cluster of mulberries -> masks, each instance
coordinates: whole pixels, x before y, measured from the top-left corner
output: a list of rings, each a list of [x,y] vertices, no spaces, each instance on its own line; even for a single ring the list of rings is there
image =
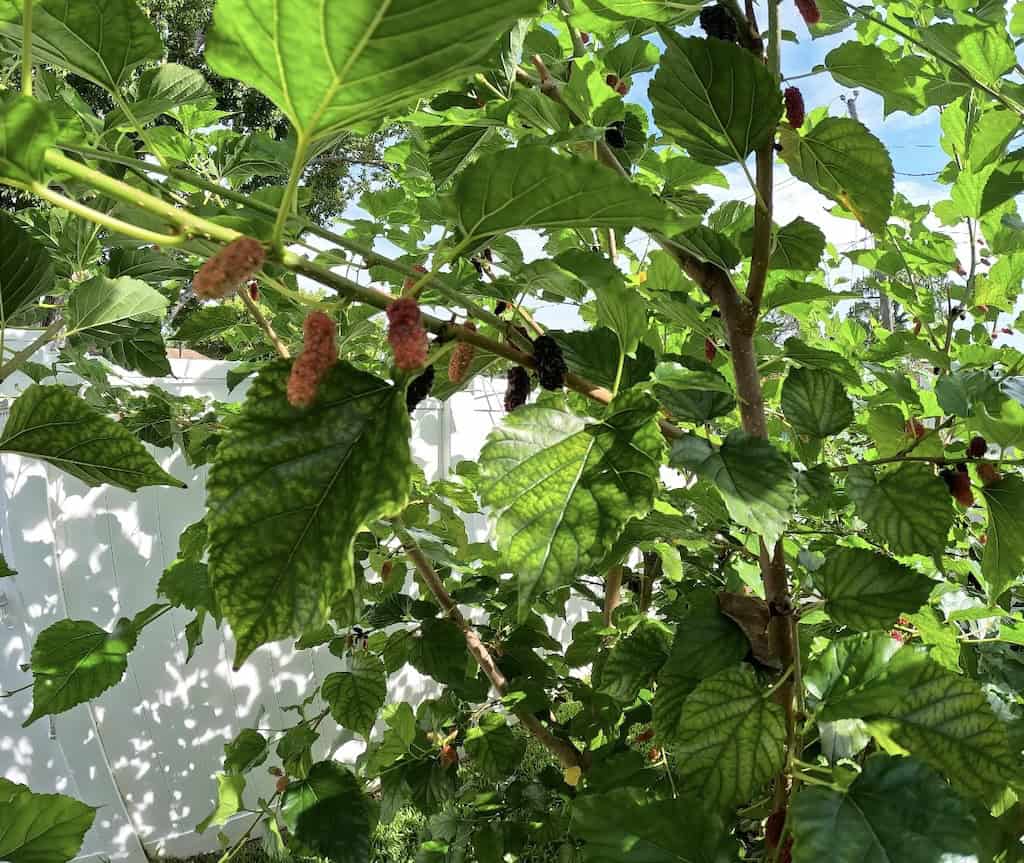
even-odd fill
[[[406,403],[408,412],[411,414],[422,401],[430,394],[435,378],[435,369],[433,365],[429,365],[421,374],[411,381],[406,391]]]
[[[784,92],[784,96],[785,110],[787,121],[792,128],[797,129],[802,128],[805,118],[805,109],[804,102],[801,91],[796,87],[789,87]]]
[[[735,20],[725,7],[716,4],[702,8],[700,15],[700,26],[708,37],[735,43],[738,38],[738,32]]]
[[[421,367],[425,364],[428,352],[427,334],[422,323],[422,317],[417,301],[411,298],[400,298],[391,303],[386,310],[389,324],[387,337],[393,353],[395,364],[401,371],[412,371]]]
[[[525,404],[529,396],[531,385],[530,375],[524,367],[514,366],[507,371],[507,383],[504,400],[504,405],[506,412],[511,412]]]
[[[287,387],[287,397],[290,404],[297,407],[308,407],[315,399],[319,383],[327,372],[337,362],[337,351],[335,339],[335,325],[333,320],[323,312],[313,311],[306,317],[303,328],[304,336],[304,344],[303,351],[293,363]]]
[[[944,469],[939,473],[954,499],[966,508],[974,505],[974,498],[966,463],[957,463],[955,470]]]
[[[801,16],[808,25],[818,24],[821,19],[821,14],[819,9],[815,0],[795,0],[795,4]]]
[[[262,265],[265,259],[265,251],[259,241],[249,237],[242,236],[234,240],[201,265],[193,278],[192,287],[196,294],[203,299],[220,299],[234,293],[241,285],[249,280]]]
[[[450,382],[457,384],[463,380],[469,370],[475,355],[475,346],[467,342],[460,342],[454,350],[450,358],[448,369],[448,375]],[[465,328],[473,331],[477,328],[473,322],[465,322]]]
[[[534,359],[539,381],[542,387],[549,390],[559,390],[565,386],[565,378],[568,368],[561,349],[556,341],[552,337],[544,335],[537,338],[534,343]]]

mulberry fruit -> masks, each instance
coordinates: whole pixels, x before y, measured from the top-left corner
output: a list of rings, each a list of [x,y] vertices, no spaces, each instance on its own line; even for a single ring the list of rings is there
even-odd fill
[[[912,437],[918,440],[922,439],[926,435],[927,430],[923,424],[916,418],[911,418],[905,422],[905,429],[907,436]]]
[[[258,302],[260,298],[260,292],[258,283],[255,279],[248,282],[248,289],[250,297],[254,302]]]
[[[967,452],[968,457],[974,459],[982,458],[986,454],[988,447],[986,439],[981,436],[975,436],[970,441],[968,445]]]
[[[451,355],[448,368],[448,375],[450,382],[457,384],[463,380],[469,370],[475,355],[475,346],[467,342],[460,342]],[[467,322],[464,328],[474,331],[476,330],[475,323]]]
[[[986,487],[991,485],[997,482],[1001,479],[1001,475],[997,468],[992,463],[982,463],[977,466],[978,475]]]
[[[958,465],[958,469],[954,471],[946,469],[940,472],[940,475],[945,482],[951,494],[957,502],[966,508],[975,504],[969,476],[965,471],[961,471]]]
[[[411,381],[406,391],[406,403],[408,412],[411,414],[422,401],[430,394],[435,378],[435,370],[433,365],[426,368],[421,374]]]
[[[821,14],[819,9],[815,0],[795,0],[795,4],[801,16],[808,25],[818,24],[821,19]]]
[[[335,339],[335,325],[332,319],[323,312],[313,311],[304,320],[304,344],[303,351],[293,363],[287,387],[287,396],[289,403],[296,407],[308,407],[315,399],[319,383],[327,372],[337,362],[337,351]]]
[[[508,303],[502,300],[496,301],[494,312],[495,315],[502,315],[506,311],[508,307]]]
[[[419,277],[409,276],[405,278],[403,285],[403,291],[408,291],[412,289],[419,280]],[[420,274],[424,274],[427,272],[426,268],[418,264],[413,266],[413,269]]]
[[[389,323],[388,340],[393,353],[396,366],[403,371],[413,371],[423,366],[427,360],[428,350],[427,334],[422,324],[422,317],[417,301],[411,298],[400,298],[391,303],[386,310]]]
[[[534,343],[534,358],[540,383],[543,388],[549,390],[558,390],[565,386],[565,376],[568,370],[562,351],[557,342],[551,336],[539,336]]]
[[[617,149],[624,149],[626,146],[626,140],[623,131],[625,126],[624,121],[615,121],[605,129],[605,141],[611,147]]]
[[[716,4],[702,8],[700,15],[700,26],[708,37],[735,43],[738,38],[738,32],[735,20],[725,7]]]
[[[507,371],[507,383],[504,401],[505,410],[510,413],[526,403],[531,389],[530,375],[524,367],[516,366]]]
[[[714,341],[706,337],[704,345],[704,354],[706,359],[709,363],[713,361],[717,354],[717,347]]]
[[[237,238],[202,264],[193,279],[192,286],[195,293],[203,299],[221,299],[235,292],[241,285],[249,280],[262,265],[265,259],[265,251],[259,241],[249,237],[243,236]]]
[[[785,110],[787,121],[793,129],[799,129],[803,126],[805,119],[805,109],[804,102],[801,91],[796,87],[789,87],[784,92],[784,96]]]

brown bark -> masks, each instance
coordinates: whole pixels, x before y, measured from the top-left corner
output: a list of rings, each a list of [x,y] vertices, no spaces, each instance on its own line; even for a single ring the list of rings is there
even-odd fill
[[[621,589],[623,578],[623,566],[615,566],[608,570],[605,581],[605,592],[603,614],[604,627],[611,627],[614,611],[621,602]]]

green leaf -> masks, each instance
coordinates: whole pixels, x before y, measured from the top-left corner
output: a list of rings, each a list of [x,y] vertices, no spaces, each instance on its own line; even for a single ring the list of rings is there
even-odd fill
[[[990,443],[1003,447],[1011,447],[1020,448],[1024,443],[1024,406],[1013,400],[1008,400],[1002,404],[998,413],[992,414],[984,404],[978,404],[973,423],[976,428]]]
[[[58,131],[56,122],[48,106],[29,97],[15,94],[0,97],[0,178],[30,184],[35,181],[43,181],[45,177],[45,150],[56,142]]]
[[[299,842],[304,846],[336,863],[365,863],[369,860],[370,822],[369,804],[359,780],[341,765],[329,760],[314,764],[303,782],[291,784],[284,795],[281,811],[285,823]]]
[[[65,335],[69,337],[81,333],[86,333],[100,337],[109,332],[108,325],[125,320],[136,320],[163,316],[168,303],[167,298],[143,281],[125,277],[111,280],[103,276],[98,276],[77,287],[68,300],[65,313],[67,324]]]
[[[619,280],[605,282],[594,287],[597,298],[597,310],[598,324],[606,326],[617,334],[622,353],[633,353],[647,330],[647,305],[642,295]]]
[[[14,401],[0,444],[0,450],[43,459],[92,486],[108,483],[133,491],[147,485],[165,485],[184,488],[184,484],[162,470],[135,436],[121,425],[104,416],[66,387],[59,385],[32,385]]]
[[[217,773],[216,778],[218,789],[218,798],[214,810],[196,826],[196,831],[201,834],[211,826],[217,826],[225,824],[230,818],[238,813],[244,806],[242,797],[246,784],[245,776],[238,774]]]
[[[736,666],[749,653],[750,645],[739,626],[720,611],[716,595],[708,590],[689,594],[690,610],[678,625],[669,656],[658,674],[653,706],[653,722],[659,737],[670,743],[677,742],[686,698],[703,679]]]
[[[159,36],[147,17],[134,0],[91,0],[87,3],[70,3],[65,0],[35,0],[32,9],[32,52],[35,63],[60,67],[90,80],[111,91],[117,91],[128,79],[132,71],[143,62],[162,59],[164,48]],[[10,37],[20,46],[22,38],[21,0],[0,0],[0,32]]]
[[[837,434],[853,422],[853,406],[842,382],[829,371],[795,367],[790,370],[782,387],[781,406],[787,421],[798,434],[816,438],[823,438]]]
[[[671,748],[677,760],[684,788],[692,792],[710,808],[727,807],[748,800],[784,766],[786,728],[783,708],[769,699],[749,666],[739,666],[719,673],[700,682],[684,703],[677,739]]]
[[[168,255],[145,248],[138,249],[130,248],[113,248],[110,253],[107,269],[110,278],[126,277],[141,280],[151,284],[159,284],[165,281],[191,279],[194,269]],[[222,305],[212,308],[224,308]]]
[[[841,695],[833,694],[818,715],[825,721],[849,718],[861,718],[882,746],[890,752],[901,753],[908,752],[946,775],[960,791],[994,802],[1006,785],[1020,779],[1019,759],[1010,746],[1006,727],[993,711],[984,692],[974,680],[940,667],[922,651],[904,647],[898,651],[880,673]]]
[[[676,440],[672,447],[670,462],[672,466],[692,471],[715,486],[722,496],[730,515],[737,523],[758,533],[770,547],[776,542],[789,520],[795,492],[794,470],[786,457],[765,440],[734,429],[716,452],[705,439],[692,435]]]
[[[501,714],[489,711],[482,717],[477,725],[468,730],[465,740],[465,747],[468,755],[491,780],[500,781],[512,774],[520,764],[526,749],[526,742],[524,738],[516,736]]]
[[[684,358],[681,362],[662,362],[654,370],[652,391],[655,397],[676,419],[701,424],[731,412],[736,405],[732,388],[722,375],[709,364]]]
[[[217,607],[210,582],[207,565],[196,560],[184,559],[176,559],[163,573],[158,584],[158,594],[166,598],[174,605],[195,611],[201,609],[216,611]]]
[[[782,103],[778,87],[767,67],[748,51],[724,40],[682,37],[667,28],[660,31],[667,48],[648,92],[657,125],[686,149],[692,158],[712,166],[744,161],[747,155],[770,141],[782,114]]]
[[[25,786],[0,777],[0,859],[13,863],[65,863],[77,857],[85,835],[94,822],[96,809],[65,795],[35,793]]]
[[[884,555],[862,549],[843,548],[829,554],[824,565],[814,573],[814,580],[826,599],[826,610],[835,623],[861,630],[891,628],[902,613],[915,613],[926,601],[936,582]]]
[[[96,697],[120,681],[127,667],[127,657],[136,644],[137,633],[127,618],[121,618],[111,634],[90,621],[65,619],[51,625],[39,634],[32,649],[31,662],[33,677],[33,710],[22,726],[26,727],[45,715],[55,715]]]
[[[770,260],[771,269],[808,270],[816,270],[824,252],[826,243],[825,235],[819,227],[799,217],[778,230],[775,238],[776,244]]]
[[[891,213],[894,188],[894,177],[892,163],[885,146],[858,121],[846,118],[827,118],[818,123],[805,137],[786,126],[779,127],[781,154],[792,174],[847,209],[866,228],[876,233],[883,232]]]
[[[572,801],[571,834],[586,842],[584,859],[590,863],[725,863],[736,859],[737,849],[719,815],[707,811],[696,801],[685,797],[653,801],[647,800],[642,789],[626,787],[599,794],[585,794]]]
[[[441,0],[426,4],[416,0],[397,0],[383,4],[375,0],[351,0],[340,7],[314,0],[218,0],[206,47],[206,61],[217,74],[242,81],[270,98],[290,120],[304,142],[312,142],[348,129],[368,129],[421,97],[434,95],[449,83],[461,82],[481,67],[501,35],[520,19],[538,12],[538,0]]]
[[[24,307],[51,291],[54,280],[53,264],[45,247],[20,226],[18,222],[0,211],[0,247],[6,251],[0,262],[0,326]]]
[[[321,381],[316,402],[307,410],[292,407],[285,397],[291,363],[280,361],[266,366],[251,386],[244,405],[218,450],[208,484],[209,566],[215,597],[237,640],[235,668],[259,645],[301,633],[325,622],[333,602],[355,586],[352,549],[355,536],[369,521],[401,511],[407,499],[412,471],[409,443],[410,427],[403,391],[346,363],[338,363]]]
[[[947,23],[939,23],[914,31],[924,44],[944,59],[955,62],[964,67],[983,84],[999,88],[1001,76],[1013,68],[1016,61],[1013,45],[1003,26],[996,27],[988,26],[973,27]]]
[[[458,176],[452,196],[459,225],[466,243],[522,228],[624,228],[637,227],[670,232],[678,219],[668,207],[647,191],[594,160],[561,156],[541,147],[523,147],[483,156]]]
[[[176,330],[169,338],[174,341],[182,341],[189,344],[198,345],[215,338],[221,333],[240,323],[243,317],[237,308],[228,305],[203,306],[191,312],[178,326]]]
[[[940,860],[976,859],[977,843],[974,819],[965,805],[937,773],[914,759],[877,755],[868,759],[862,772],[844,793],[821,787],[805,787],[795,797],[790,815],[794,863],[816,863],[826,859],[835,863],[933,863]]]
[[[141,75],[135,89],[135,99],[129,106],[135,122],[146,124],[164,114],[173,113],[178,106],[214,99],[215,94],[201,73],[195,69],[175,63],[165,63],[154,68],[148,69]],[[103,118],[107,129],[134,128],[134,124],[118,106]]]
[[[883,95],[885,116],[900,110],[912,115],[922,113],[928,106],[925,90],[926,79],[917,75],[913,63],[895,62],[877,45],[853,41],[845,43],[830,51],[825,58],[825,65],[839,84],[846,87],[863,87]]]
[[[887,543],[895,554],[941,554],[945,548],[946,539],[954,517],[952,501],[944,482],[934,474],[930,466],[907,462],[896,469],[879,475],[870,466],[855,466],[847,473],[846,492],[855,505],[857,513],[879,537]]]
[[[614,645],[601,668],[599,690],[620,702],[629,703],[633,701],[642,687],[649,688],[654,677],[669,657],[669,645],[672,633],[664,624],[657,620],[643,619],[631,633],[621,639]]]
[[[457,126],[439,130],[440,134],[431,137],[428,153],[430,172],[438,187],[442,186],[470,162],[472,157],[486,140],[493,135],[490,127]]]
[[[387,682],[383,660],[365,650],[354,654],[351,670],[331,673],[324,679],[321,689],[321,696],[330,708],[332,716],[338,724],[368,738],[379,713],[385,702],[387,693]]]
[[[804,673],[804,680],[813,702],[828,704],[830,700],[859,689],[885,673],[889,662],[900,648],[900,643],[887,633],[865,633],[834,640],[809,663]]]
[[[229,774],[244,774],[264,763],[269,753],[268,741],[263,735],[254,729],[247,728],[242,730],[234,739],[224,745],[225,756],[224,761],[224,771]]]
[[[987,538],[982,560],[982,577],[990,603],[994,605],[1008,588],[1019,581],[1024,571],[1024,530],[1020,529],[1024,521],[1024,479],[1012,474],[986,486],[982,490],[988,513]]]
[[[651,397],[630,389],[611,402],[604,421],[591,423],[548,402],[519,408],[489,435],[480,457],[480,494],[485,505],[491,508],[498,549],[517,578],[520,609],[525,612],[538,592],[568,583],[603,558],[630,518],[645,515],[652,507],[665,445],[654,418],[659,408]]]
[[[18,573],[9,566],[5,558],[0,554],[0,578],[14,577]]]

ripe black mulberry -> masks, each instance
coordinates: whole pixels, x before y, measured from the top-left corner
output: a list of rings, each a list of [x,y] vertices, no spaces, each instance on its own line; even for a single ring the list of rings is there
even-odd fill
[[[551,336],[539,336],[534,343],[534,358],[540,384],[544,388],[550,390],[559,390],[565,386],[565,376],[568,370],[562,351],[557,342]]]
[[[421,374],[411,381],[406,391],[406,403],[408,411],[411,414],[420,403],[430,394],[435,378],[435,369],[433,365],[429,365]]]
[[[796,87],[789,87],[784,92],[784,97],[785,109],[787,121],[792,128],[797,129],[802,127],[805,120],[805,109],[804,102],[801,91]]]
[[[700,26],[708,37],[734,43],[738,40],[738,32],[735,20],[725,7],[717,4],[703,8],[700,14]]]
[[[530,375],[524,367],[516,366],[509,369],[507,373],[507,384],[504,401],[505,410],[510,413],[525,404],[529,396],[531,385]]]

